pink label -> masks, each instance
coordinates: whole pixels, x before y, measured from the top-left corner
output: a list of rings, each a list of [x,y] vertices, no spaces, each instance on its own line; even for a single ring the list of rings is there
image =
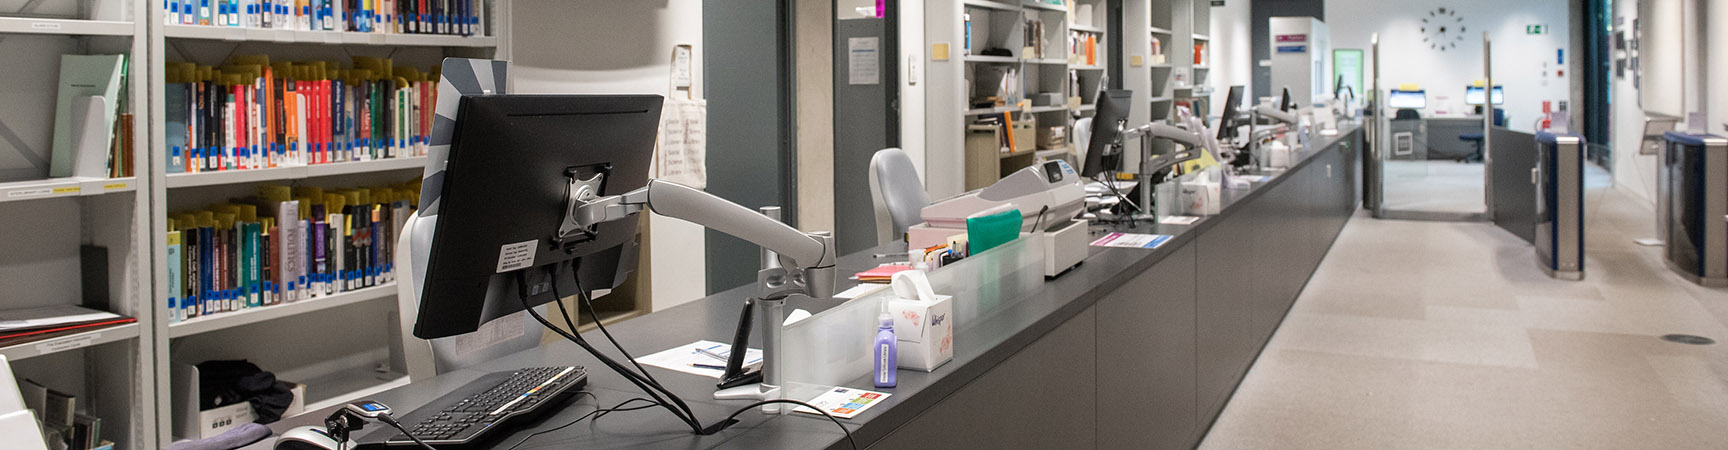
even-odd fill
[[[1275,38],[1278,43],[1294,42],[1306,42],[1308,36],[1304,34],[1289,34],[1287,35],[1277,35]]]

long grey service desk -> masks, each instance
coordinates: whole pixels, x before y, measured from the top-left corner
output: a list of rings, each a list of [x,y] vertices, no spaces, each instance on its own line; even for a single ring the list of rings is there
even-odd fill
[[[1193,448],[1207,431],[1355,209],[1362,140],[1359,129],[1349,125],[1337,136],[1316,137],[1291,169],[1244,190],[1225,190],[1221,213],[1187,226],[1141,224],[1137,229],[1095,226],[1093,232],[1122,231],[1173,235],[1173,239],[1156,250],[1092,248],[1090,257],[1081,265],[1020,299],[1003,299],[1014,304],[975,323],[957,323],[954,360],[929,373],[902,370],[891,397],[854,419],[844,421],[862,447],[881,449],[916,448]],[[740,416],[741,422],[715,435],[698,436],[663,409],[617,413],[532,438],[519,448],[847,449],[843,434],[827,419],[803,414],[771,416],[752,411]],[[582,395],[558,412],[493,443],[501,449],[515,445],[533,432],[558,426],[601,406],[609,406],[643,394],[574,345],[560,340],[533,349],[381,393],[371,398],[407,412],[486,373],[529,366],[586,365],[593,399]],[[742,287],[610,326],[612,333],[637,356],[701,340],[729,341],[746,290]],[[654,376],[682,397],[707,425],[749,402],[712,400],[713,379],[649,367]],[[877,265],[870,254],[890,251],[892,244],[841,258],[838,272],[849,275]],[[317,424],[329,410],[306,413],[271,425],[278,433],[294,426]],[[818,310],[835,304],[830,300],[789,306]],[[609,348],[597,332],[585,336],[602,349]],[[846,386],[871,388],[866,375]],[[252,447],[268,448],[270,438]],[[841,289],[856,282],[841,279]]]

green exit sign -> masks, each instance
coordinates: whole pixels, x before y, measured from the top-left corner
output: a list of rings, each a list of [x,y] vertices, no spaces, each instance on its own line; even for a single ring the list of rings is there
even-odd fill
[[[1526,25],[1526,33],[1530,35],[1542,35],[1548,33],[1548,27],[1545,25]]]

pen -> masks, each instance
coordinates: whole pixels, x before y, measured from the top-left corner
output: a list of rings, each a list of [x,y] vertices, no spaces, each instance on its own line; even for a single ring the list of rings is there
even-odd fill
[[[878,253],[871,256],[874,258],[903,257],[907,257],[909,253]]]
[[[726,368],[722,366],[703,364],[697,363],[693,363],[689,366],[696,368],[716,370],[726,370]]]
[[[728,358],[704,348],[695,348],[694,350],[699,353],[703,355],[708,356],[721,361],[726,361]]]

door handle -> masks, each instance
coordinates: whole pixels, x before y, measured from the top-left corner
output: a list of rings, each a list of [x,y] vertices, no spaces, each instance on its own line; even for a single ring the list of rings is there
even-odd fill
[[[1536,185],[1541,185],[1541,170],[1538,166],[1538,168],[1531,168],[1531,184]]]

